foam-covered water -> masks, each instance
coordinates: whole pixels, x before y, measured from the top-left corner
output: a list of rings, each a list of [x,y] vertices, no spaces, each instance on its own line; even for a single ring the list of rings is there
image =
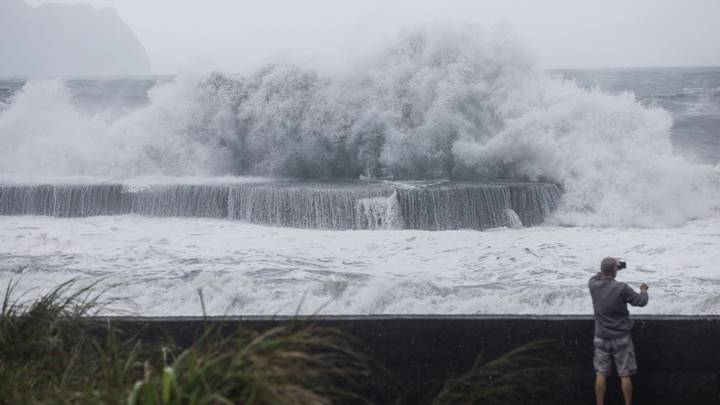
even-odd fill
[[[520,229],[497,228],[485,231],[439,231],[393,230],[327,231],[269,227],[219,219],[185,218],[153,218],[129,215],[78,218],[30,217],[0,217],[0,287],[12,278],[20,281],[18,296],[28,289],[27,300],[69,279],[79,277],[86,282],[102,279],[105,286],[119,284],[107,294],[128,298],[108,309],[106,313],[130,313],[146,315],[199,315],[203,312],[196,290],[202,289],[208,313],[241,315],[306,314],[452,314],[494,313],[511,314],[592,314],[592,306],[586,282],[598,270],[601,258],[616,255],[628,261],[628,268],[617,276],[637,290],[641,281],[650,284],[650,302],[646,308],[633,308],[633,313],[680,314],[720,314],[720,275],[716,266],[720,261],[720,221],[716,219],[693,221],[680,228],[631,229],[539,226]]]
[[[681,129],[693,114],[662,101],[667,73],[640,72],[652,82],[641,86],[641,95],[616,92],[625,87],[593,87],[534,70],[525,49],[500,32],[488,33],[477,27],[436,25],[406,30],[378,56],[369,57],[353,74],[339,77],[288,65],[271,65],[246,76],[211,75],[203,78],[180,77],[152,86],[144,102],[118,95],[121,105],[137,103],[137,108],[91,111],[73,94],[84,86],[59,80],[30,81],[15,91],[0,116],[0,172],[4,176],[91,176],[115,180],[150,175],[189,176],[248,175],[306,177],[478,178],[488,180],[542,180],[561,184],[565,192],[554,221],[566,225],[625,226],[677,226],[689,220],[716,215],[720,192],[717,159],[707,158],[717,137],[714,126],[702,124],[703,137]],[[704,105],[702,116],[710,120],[717,102],[712,87],[719,73],[711,69],[702,73],[705,81],[690,80],[702,90],[685,92],[695,106]],[[682,151],[694,147],[705,152],[701,162],[691,162],[686,153],[676,154],[672,144],[674,130]],[[698,74],[679,72],[678,83]],[[674,125],[671,113],[660,107],[669,107],[679,118]],[[661,89],[654,95],[649,89]]]

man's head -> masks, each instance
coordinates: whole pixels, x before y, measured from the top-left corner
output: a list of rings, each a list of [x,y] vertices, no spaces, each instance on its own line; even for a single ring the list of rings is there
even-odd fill
[[[601,273],[606,276],[615,277],[617,273],[618,267],[618,263],[617,259],[611,257],[607,257],[602,260],[601,265]]]

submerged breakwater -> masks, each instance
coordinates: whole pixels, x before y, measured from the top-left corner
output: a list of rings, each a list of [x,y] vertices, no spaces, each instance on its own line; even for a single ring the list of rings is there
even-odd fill
[[[483,229],[501,226],[513,227],[539,225],[557,207],[560,196],[560,187],[551,183],[516,183],[446,182],[422,185],[396,184],[381,182],[323,182],[279,181],[265,183],[148,185],[141,187],[132,187],[124,184],[40,185],[14,184],[0,186],[0,215],[40,215],[60,217],[136,214],[147,216],[224,218],[268,225],[315,229],[410,229],[433,230],[460,229]]]

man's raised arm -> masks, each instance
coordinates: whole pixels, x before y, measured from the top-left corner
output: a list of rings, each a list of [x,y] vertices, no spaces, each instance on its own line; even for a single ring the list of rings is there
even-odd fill
[[[648,302],[649,297],[647,292],[648,287],[644,282],[640,287],[640,294],[636,293],[631,287],[626,284],[623,290],[623,299],[628,303],[633,306],[645,306]]]

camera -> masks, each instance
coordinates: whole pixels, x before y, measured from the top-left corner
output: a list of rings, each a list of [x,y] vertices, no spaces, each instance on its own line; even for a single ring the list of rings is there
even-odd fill
[[[617,261],[617,264],[618,270],[627,268],[626,267],[626,262],[622,261]]]

